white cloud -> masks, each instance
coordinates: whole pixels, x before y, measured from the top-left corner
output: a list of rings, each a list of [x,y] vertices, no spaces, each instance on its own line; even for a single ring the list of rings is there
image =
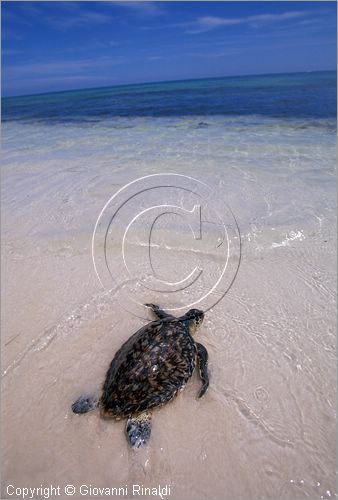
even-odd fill
[[[186,32],[190,34],[196,34],[209,31],[224,26],[247,24],[256,27],[271,23],[280,22],[297,18],[304,17],[307,13],[299,11],[291,11],[278,14],[264,14],[234,18],[230,18],[211,16],[198,17],[196,20],[189,23],[185,23],[185,27],[187,28]],[[181,25],[184,26],[183,22]]]
[[[147,60],[151,61],[155,61],[164,59],[164,57],[162,56],[155,55],[153,56],[149,56],[148,55]]]
[[[123,7],[132,11],[138,12],[143,14],[152,15],[156,15],[164,13],[162,7],[160,7],[158,2],[148,1],[138,1],[127,0],[123,1],[115,1],[103,2],[106,4],[117,5],[115,6]]]
[[[92,11],[82,12],[78,12],[73,15],[51,15],[46,18],[47,22],[51,25],[57,28],[63,28],[80,27],[86,25],[110,23],[114,18],[109,15],[97,12]]]
[[[34,3],[22,1],[19,4],[19,14],[7,13],[11,16],[16,16],[17,21],[32,26],[36,19],[58,29],[64,29],[88,25],[110,23],[114,18],[111,13],[98,11],[93,8],[83,8],[83,2],[62,1],[60,2],[34,2]]]

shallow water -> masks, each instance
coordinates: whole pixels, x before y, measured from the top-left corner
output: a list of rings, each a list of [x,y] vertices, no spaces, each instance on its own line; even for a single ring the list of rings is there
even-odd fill
[[[3,244],[2,373],[3,465],[2,498],[8,498],[7,485],[27,487],[75,485],[78,497],[102,497],[93,488],[122,488],[120,498],[131,497],[133,485],[170,487],[170,499],[226,498],[331,498],[335,496],[336,357],[335,340],[336,269],[335,122],[330,114],[283,118],[265,115],[183,114],[179,116],[107,117],[91,124],[73,120],[10,119],[3,125],[2,240]],[[164,308],[183,309],[193,298],[206,294],[223,266],[223,255],[215,242],[222,238],[221,224],[213,217],[211,203],[202,213],[203,240],[193,240],[190,229],[173,213],[158,220],[151,243],[153,268],[162,280],[177,281],[199,265],[207,270],[193,289],[173,293],[148,291],[136,280],[121,275],[119,236],[137,208],[172,202],[190,210],[196,202],[194,193],[186,196],[168,189],[155,191],[126,205],[109,236],[110,292],[102,288],[93,268],[91,238],[96,221],[106,201],[127,183],[139,177],[161,173],[184,174],[209,184],[213,198],[231,207],[239,227],[239,235],[228,212],[222,214],[229,230],[230,250],[228,274],[236,272],[241,240],[241,260],[237,277],[223,298],[220,290],[199,305],[209,312],[196,338],[209,350],[211,383],[207,395],[197,401],[200,382],[196,374],[176,400],[154,413],[150,446],[135,452],[127,448],[123,422],[102,421],[96,412],[81,416],[71,414],[70,405],[80,394],[98,392],[111,359],[123,341],[151,317],[129,299],[159,302]],[[141,219],[126,245],[128,263],[143,263],[145,226]],[[99,241],[95,250],[102,252],[103,244]]]

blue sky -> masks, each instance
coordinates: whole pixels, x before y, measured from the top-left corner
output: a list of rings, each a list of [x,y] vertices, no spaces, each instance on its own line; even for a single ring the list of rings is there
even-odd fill
[[[335,69],[336,61],[336,3],[323,1],[311,2],[266,2],[262,1],[240,2],[131,2],[127,1],[115,2],[30,2],[2,1],[2,95],[16,95],[132,83],[222,76]]]

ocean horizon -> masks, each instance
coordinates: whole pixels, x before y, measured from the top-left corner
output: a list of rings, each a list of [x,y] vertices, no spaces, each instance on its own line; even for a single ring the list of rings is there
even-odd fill
[[[204,80],[212,80],[256,77],[267,76],[290,75],[296,75],[316,73],[328,73],[337,72],[337,69],[327,69],[325,70],[317,70],[299,71],[263,73],[242,74],[215,76],[208,76],[196,78],[177,79],[165,80],[159,80],[139,82],[119,83],[109,85],[105,85],[89,87],[82,87],[71,89],[64,89],[52,91],[37,92],[25,94],[15,94],[2,96],[2,99],[7,99],[19,97],[29,97],[50,94],[55,94],[71,92],[75,92],[92,90],[98,90],[110,88],[124,87],[143,86],[162,84],[166,84]]]
[[[208,78],[121,85],[45,93],[6,97],[2,97],[2,121],[20,120],[32,121],[97,122],[112,117],[128,117],[200,115],[260,115],[287,118],[327,118],[336,116],[336,72],[332,71],[302,72]]]

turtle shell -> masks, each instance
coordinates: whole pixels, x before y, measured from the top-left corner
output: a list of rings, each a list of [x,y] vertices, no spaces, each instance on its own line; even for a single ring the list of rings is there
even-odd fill
[[[192,374],[195,367],[197,350],[194,342],[185,323],[175,318],[166,318],[149,323],[139,330],[125,342],[115,355],[107,372],[100,403],[102,415],[107,416],[121,418],[164,404],[172,399],[180,389],[182,389]]]

